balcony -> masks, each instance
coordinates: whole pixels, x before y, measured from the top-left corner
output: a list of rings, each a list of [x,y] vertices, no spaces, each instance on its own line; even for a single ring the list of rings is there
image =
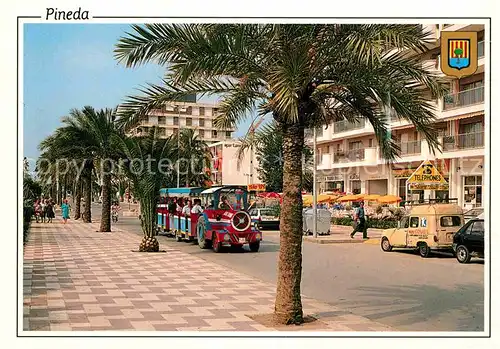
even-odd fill
[[[484,148],[484,131],[479,132],[459,134],[455,136],[447,136],[443,137],[443,151],[453,151],[469,149]]]
[[[337,151],[337,152],[333,154],[333,163],[350,162],[356,162],[363,161],[365,158],[365,149],[354,149],[346,152],[342,151]]]
[[[346,120],[339,121],[334,123],[333,126],[333,132],[336,133],[344,132],[352,130],[361,129],[365,128],[365,119],[361,119],[353,123]]]
[[[480,103],[484,103],[484,86],[477,88],[459,92],[458,93],[450,94],[444,97],[443,109],[444,111],[457,108],[464,107]]]
[[[415,141],[403,142],[399,143],[399,146],[401,150],[400,152],[400,156],[405,156],[419,154],[421,153],[421,142],[422,141],[419,140]]]
[[[346,152],[345,157],[348,161],[354,162],[359,161],[363,161],[365,158],[365,149],[353,149]]]
[[[344,151],[341,150],[336,152],[333,155],[333,163],[339,163],[345,160],[346,159],[346,155]]]

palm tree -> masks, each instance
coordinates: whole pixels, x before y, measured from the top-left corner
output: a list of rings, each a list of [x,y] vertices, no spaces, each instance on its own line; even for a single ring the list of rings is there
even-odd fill
[[[266,185],[266,190],[274,192],[282,192],[283,188],[283,135],[279,124],[274,121],[263,125],[255,132],[248,132],[244,137],[240,139],[241,142],[237,152],[238,168],[240,167],[243,158],[246,152],[253,147],[257,159],[260,166],[257,170],[259,177]],[[308,146],[304,145],[302,158],[303,166],[303,189],[307,191],[312,191],[312,162],[312,151]]]
[[[395,141],[388,136],[388,122],[385,116],[388,104],[399,118],[409,120],[427,140],[432,152],[439,146],[431,123],[435,119],[432,101],[443,93],[439,78],[426,71],[413,53],[427,50],[425,33],[420,25],[274,24],[148,24],[131,26],[133,31],[120,39],[115,48],[115,58],[130,67],[149,62],[165,65],[170,71],[160,86],[152,85],[142,90],[142,96],[129,96],[119,111],[120,122],[126,127],[135,126],[140,118],[169,101],[192,93],[221,95],[220,114],[215,121],[216,127],[234,127],[256,107],[260,115],[271,114],[283,133],[283,198],[275,312],[276,322],[288,324],[304,322],[300,293],[302,262],[302,204],[301,191],[303,184],[302,159],[305,129],[341,120],[352,122],[365,118],[373,127],[382,153],[389,162],[396,157],[399,149]]]
[[[187,187],[194,186],[202,186],[207,179],[207,176],[203,173],[204,169],[210,165],[210,154],[208,150],[208,145],[196,135],[194,129],[183,129],[180,133],[176,135],[175,140],[178,144],[178,148],[177,152],[179,156],[179,170],[182,175],[183,181]]]
[[[160,138],[157,129],[153,126],[146,137],[120,137],[117,144],[122,154],[121,167],[133,183],[134,196],[138,197],[140,202],[141,218],[141,224],[144,236],[139,249],[142,252],[159,252],[159,244],[156,238],[156,206],[160,188],[165,185],[169,186],[173,184],[174,169],[170,160],[175,158],[176,147],[176,143],[172,138],[164,139]]]
[[[67,117],[62,120],[63,126],[57,129],[54,133],[41,143],[41,149],[49,149],[58,156],[73,160],[81,166],[83,182],[84,207],[83,222],[91,222],[91,211],[92,187],[97,187],[92,185],[92,173],[99,171],[102,182],[102,207],[101,222],[99,232],[111,232],[111,220],[110,216],[111,202],[111,173],[116,156],[116,152],[112,143],[113,137],[118,131],[115,127],[114,120],[114,110],[110,109],[97,110],[87,105],[82,110],[72,109]]]

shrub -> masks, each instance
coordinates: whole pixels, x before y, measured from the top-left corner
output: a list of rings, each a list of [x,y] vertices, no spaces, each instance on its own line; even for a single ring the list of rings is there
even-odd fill
[[[399,208],[394,208],[393,212],[392,212],[394,216],[394,219],[397,221],[401,220],[404,217],[405,213],[403,209]]]
[[[393,228],[397,228],[397,223],[398,221],[394,219],[387,219],[383,220],[375,219],[368,219],[367,222],[368,228],[387,229]],[[351,217],[335,218],[336,217],[332,218],[332,224],[336,225],[347,226],[352,226],[353,222],[353,220]]]
[[[28,240],[29,230],[33,213],[33,208],[31,205],[26,207],[26,204],[23,208],[23,243],[26,244]]]
[[[270,210],[273,216],[278,217],[280,217],[281,210],[281,206],[279,205],[273,205],[268,207]]]

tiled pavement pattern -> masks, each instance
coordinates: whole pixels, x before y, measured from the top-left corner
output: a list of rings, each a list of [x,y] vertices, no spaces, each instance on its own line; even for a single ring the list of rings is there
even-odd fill
[[[241,331],[271,331],[276,329],[266,327],[245,316],[251,314],[271,313],[273,309],[275,286],[168,247],[167,252],[150,254],[130,251],[137,249],[140,239],[137,235],[122,231],[110,233],[98,233],[96,224],[87,225],[72,221],[65,225],[59,219],[50,224],[32,224],[29,242],[24,249],[23,283],[24,303],[23,331],[49,331],[129,330],[174,331],[202,330]],[[338,308],[304,297],[304,313],[321,318],[322,331],[387,331],[392,329],[367,319],[340,311]]]

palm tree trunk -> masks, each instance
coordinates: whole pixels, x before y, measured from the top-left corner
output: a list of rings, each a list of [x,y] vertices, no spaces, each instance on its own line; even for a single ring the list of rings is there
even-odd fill
[[[140,196],[140,210],[142,219],[141,222],[143,232],[145,237],[154,237],[156,234],[155,224],[156,210],[156,197],[155,193],[151,192],[147,192]]]
[[[274,317],[277,322],[283,324],[298,324],[303,322],[303,314],[300,291],[302,267],[302,197],[301,193],[302,187],[302,155],[304,143],[304,128],[299,124],[283,125],[283,155],[284,159],[283,172],[283,201],[281,207],[280,230],[280,244],[277,283],[277,288]]]
[[[91,190],[92,190],[91,179],[91,171],[90,169],[86,169],[85,168],[83,177],[84,179],[84,204],[83,221],[86,223],[91,223],[91,199],[92,195]]]
[[[103,184],[102,187],[102,207],[100,228],[99,232],[111,232],[111,212],[110,214],[111,206],[111,175],[109,172],[109,165],[105,164],[105,168],[102,175]]]
[[[77,220],[81,217],[81,207],[82,187],[82,183],[81,179],[76,180],[75,191],[75,203],[74,201],[75,208],[74,219]]]

